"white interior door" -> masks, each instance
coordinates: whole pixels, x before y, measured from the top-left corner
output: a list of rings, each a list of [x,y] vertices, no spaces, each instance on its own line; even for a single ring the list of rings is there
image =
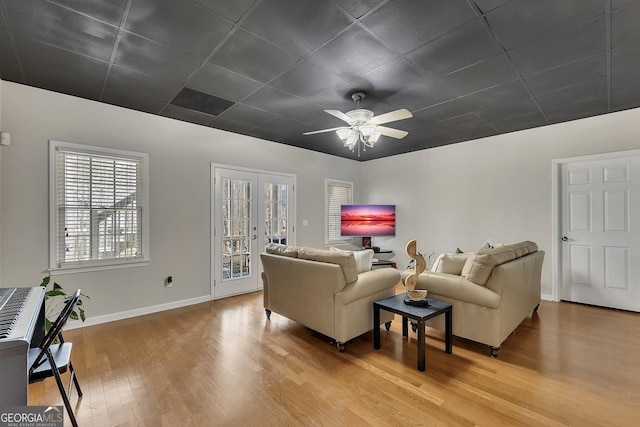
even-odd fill
[[[267,243],[271,242],[291,244],[295,244],[295,176],[290,175],[212,166],[213,186],[212,197],[212,294],[214,299],[255,291],[262,288],[260,255]]]
[[[640,157],[623,158],[564,164],[562,168],[562,287],[560,291],[561,299],[576,302],[635,311],[640,311]]]

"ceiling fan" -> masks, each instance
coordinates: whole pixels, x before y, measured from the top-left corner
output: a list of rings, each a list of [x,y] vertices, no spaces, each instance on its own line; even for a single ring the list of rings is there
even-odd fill
[[[391,122],[405,119],[413,117],[410,111],[406,109],[400,109],[377,116],[370,110],[360,108],[360,103],[365,97],[365,93],[361,92],[356,92],[351,96],[358,108],[354,110],[344,113],[338,110],[324,110],[325,112],[334,116],[346,122],[349,126],[338,127],[303,133],[303,135],[309,135],[327,132],[335,131],[338,136],[345,146],[353,152],[357,146],[359,158],[360,154],[360,142],[363,147],[364,152],[367,147],[373,148],[381,135],[387,136],[398,139],[404,138],[408,132],[379,125]]]

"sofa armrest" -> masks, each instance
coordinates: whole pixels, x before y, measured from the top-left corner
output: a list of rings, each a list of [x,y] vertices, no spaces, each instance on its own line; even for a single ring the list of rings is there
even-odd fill
[[[478,285],[460,276],[451,274],[426,271],[418,276],[418,280],[416,286],[416,290],[426,290],[431,293],[463,301],[474,304],[491,308],[499,308],[501,299],[500,295],[484,286]],[[414,272],[408,271],[403,274],[403,279]]]
[[[400,282],[400,274],[396,269],[390,268],[383,268],[364,272],[359,274],[357,280],[350,283],[341,290],[335,294],[336,302],[340,304],[346,305],[352,302],[377,293],[386,289],[392,288]]]

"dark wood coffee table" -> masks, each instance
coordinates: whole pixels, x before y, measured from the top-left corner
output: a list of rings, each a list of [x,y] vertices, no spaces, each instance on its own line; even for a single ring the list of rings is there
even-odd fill
[[[406,295],[403,293],[377,301],[373,303],[374,325],[374,349],[380,349],[380,311],[381,309],[395,313],[402,316],[402,327],[403,337],[408,336],[408,318],[417,322],[418,345],[417,354],[417,369],[421,371],[425,371],[425,321],[445,313],[445,350],[447,354],[452,354],[452,305],[444,302],[428,299],[429,306],[425,307],[418,307],[404,304],[404,300]]]

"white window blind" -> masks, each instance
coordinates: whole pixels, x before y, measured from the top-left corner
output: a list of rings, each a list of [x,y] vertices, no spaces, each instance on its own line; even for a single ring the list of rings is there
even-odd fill
[[[109,150],[52,141],[51,162],[53,167],[52,200],[55,204],[52,213],[54,217],[52,235],[53,244],[52,268],[105,265],[143,260],[147,257],[146,250],[146,164],[147,154]]]
[[[340,220],[341,204],[353,204],[353,184],[350,182],[326,180],[326,222],[327,226],[326,235],[326,244],[349,239],[341,237],[340,230]]]

